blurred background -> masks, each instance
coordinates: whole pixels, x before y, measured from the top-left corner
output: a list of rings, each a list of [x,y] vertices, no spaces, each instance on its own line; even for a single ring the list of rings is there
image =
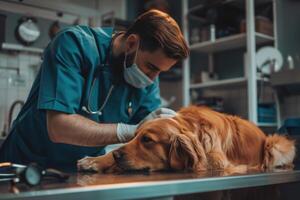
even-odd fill
[[[138,15],[152,8],[158,9],[170,14],[180,25],[191,48],[191,57],[177,64],[170,71],[160,75],[161,94],[164,106],[177,110],[181,107],[191,104],[211,106],[215,110],[240,116],[252,121],[267,132],[273,132],[284,125],[286,130],[299,132],[300,100],[300,9],[300,3],[296,0],[142,0],[55,0],[48,1],[30,0],[0,0],[0,132],[0,137],[6,138],[12,121],[16,116],[27,97],[35,77],[42,61],[41,57],[43,50],[58,31],[66,27],[80,24],[94,27],[99,26],[113,26],[117,30],[126,30]]]

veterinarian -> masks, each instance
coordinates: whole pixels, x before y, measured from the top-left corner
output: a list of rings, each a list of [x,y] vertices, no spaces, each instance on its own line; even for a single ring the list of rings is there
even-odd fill
[[[42,65],[25,104],[15,121],[8,137],[0,150],[0,161],[8,161],[18,163],[25,163],[36,162],[45,167],[59,167],[71,165],[75,165],[76,161],[86,156],[97,156],[105,154],[104,146],[109,144],[129,142],[134,136],[135,130],[142,121],[159,117],[174,116],[174,111],[168,109],[160,108],[160,99],[158,77],[159,73],[168,70],[178,61],[188,56],[188,47],[176,22],[168,15],[159,11],[151,10],[138,17],[131,27],[125,32],[113,33],[113,28],[92,28],[84,26],[76,26],[64,29],[50,42],[44,52]]]

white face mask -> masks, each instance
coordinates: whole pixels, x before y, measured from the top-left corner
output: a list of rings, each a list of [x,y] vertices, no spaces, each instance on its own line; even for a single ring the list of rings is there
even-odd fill
[[[137,48],[135,55],[134,61],[132,65],[128,67],[126,65],[127,58],[127,54],[125,51],[125,56],[123,65],[124,71],[124,78],[126,82],[136,88],[144,88],[154,83],[153,82],[146,74],[145,74],[141,71],[136,63],[137,53],[139,48]]]

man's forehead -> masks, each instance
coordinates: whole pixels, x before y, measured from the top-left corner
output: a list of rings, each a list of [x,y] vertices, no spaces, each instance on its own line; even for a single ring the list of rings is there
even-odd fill
[[[145,60],[146,64],[151,64],[152,67],[157,68],[161,71],[165,71],[167,70],[177,62],[177,60],[168,57],[161,51],[163,50],[157,50],[153,52],[149,52],[145,53]]]

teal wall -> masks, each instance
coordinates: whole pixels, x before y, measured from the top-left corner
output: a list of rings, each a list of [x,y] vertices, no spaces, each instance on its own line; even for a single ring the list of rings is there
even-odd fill
[[[292,0],[277,0],[277,16],[278,25],[277,29],[278,37],[278,47],[282,54],[284,58],[285,62],[285,64],[287,64],[286,59],[288,55],[290,55],[294,58],[295,66],[296,67],[300,67],[300,1]]]

